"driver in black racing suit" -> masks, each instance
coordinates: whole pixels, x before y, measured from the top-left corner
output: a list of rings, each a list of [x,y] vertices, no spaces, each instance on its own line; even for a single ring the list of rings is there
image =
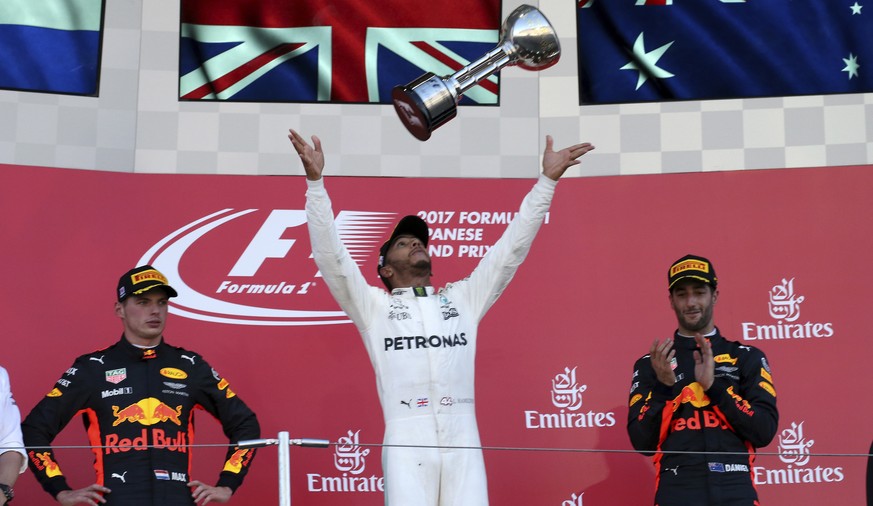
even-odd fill
[[[161,335],[166,321],[168,298],[177,294],[160,272],[147,265],[129,271],[120,279],[116,313],[124,323],[124,334],[116,344],[102,350],[80,356],[56,383],[54,387],[33,409],[22,424],[25,445],[28,449],[29,466],[44,489],[63,505],[98,504],[133,506],[174,506],[226,502],[241,484],[253,457],[254,450],[230,447],[215,487],[190,478],[194,408],[204,409],[220,421],[224,432],[231,442],[260,438],[259,425],[255,415],[231,389],[228,384],[199,354],[167,344]],[[75,415],[81,415],[93,452],[96,483],[84,488],[74,490],[69,486],[50,445],[58,434]]]
[[[676,261],[668,272],[670,300],[678,321],[678,330],[662,343],[655,341],[649,353],[636,361],[630,394],[627,430],[634,449],[652,456],[656,469],[655,506],[750,506],[759,505],[752,474],[755,449],[768,445],[776,434],[778,421],[775,390],[769,365],[763,352],[756,348],[725,339],[713,323],[713,309],[718,297],[717,280],[712,264],[703,257],[689,255]]]

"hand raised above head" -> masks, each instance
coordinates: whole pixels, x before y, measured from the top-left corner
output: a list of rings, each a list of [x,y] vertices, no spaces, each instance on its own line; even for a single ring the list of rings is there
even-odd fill
[[[299,133],[290,128],[288,137],[299,156],[306,174],[307,179],[315,181],[321,178],[324,167],[324,154],[322,148],[320,139],[313,134],[311,146]]]
[[[546,135],[546,146],[543,155],[543,174],[553,180],[557,181],[565,172],[570,167],[581,162],[577,159],[595,148],[591,143],[582,143],[576,144],[558,151],[554,151],[553,146],[554,142],[551,135]]]

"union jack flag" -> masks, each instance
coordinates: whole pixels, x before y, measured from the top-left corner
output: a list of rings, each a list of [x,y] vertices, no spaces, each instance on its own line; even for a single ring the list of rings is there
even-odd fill
[[[873,88],[873,4],[864,7],[862,0],[803,0],[781,1],[725,0],[579,0],[577,14],[580,104],[609,103],[872,92]]]
[[[179,97],[184,100],[284,102],[391,103],[391,88],[410,82],[427,71],[442,76],[452,74],[488,53],[498,43],[500,20],[500,0],[465,2],[458,0],[437,0],[424,4],[402,0],[363,2],[358,0],[306,1],[271,0],[182,0],[181,8]],[[498,76],[493,75],[464,93],[461,103],[496,104],[498,97]]]
[[[418,398],[417,401],[417,407],[421,408],[422,407],[426,407],[430,404],[428,398]]]

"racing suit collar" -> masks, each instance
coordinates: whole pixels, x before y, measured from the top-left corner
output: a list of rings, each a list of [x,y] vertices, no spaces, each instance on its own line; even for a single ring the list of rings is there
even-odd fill
[[[150,348],[141,348],[134,345],[126,339],[123,333],[122,333],[119,344],[124,353],[135,359],[140,359],[155,358],[161,349],[165,346],[163,337],[158,345]]]
[[[674,347],[682,349],[686,349],[690,350],[697,349],[696,343],[693,337],[689,337],[681,334],[678,331],[674,331]],[[720,333],[718,327],[715,327],[713,332],[706,337],[713,343],[723,338]]]
[[[435,290],[433,286],[426,286],[424,287],[410,287],[396,288],[392,290],[391,294],[396,296],[409,297],[422,296],[422,292],[428,296],[434,294]]]

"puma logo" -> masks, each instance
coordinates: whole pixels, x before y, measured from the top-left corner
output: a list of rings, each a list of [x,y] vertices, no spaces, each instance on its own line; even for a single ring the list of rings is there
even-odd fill
[[[181,355],[181,357],[190,361],[193,366],[194,364],[194,358],[193,356]]]
[[[127,471],[126,471],[120,475],[116,473],[112,473],[111,478],[117,478],[121,480],[123,482],[121,483],[126,483],[125,478]]]
[[[411,403],[412,399],[408,400],[410,401],[402,401],[401,399],[400,403],[407,406],[410,410],[411,408]]]
[[[104,365],[104,359],[105,355],[101,355],[99,358],[95,357],[91,357],[88,359],[101,363],[101,365]]]

